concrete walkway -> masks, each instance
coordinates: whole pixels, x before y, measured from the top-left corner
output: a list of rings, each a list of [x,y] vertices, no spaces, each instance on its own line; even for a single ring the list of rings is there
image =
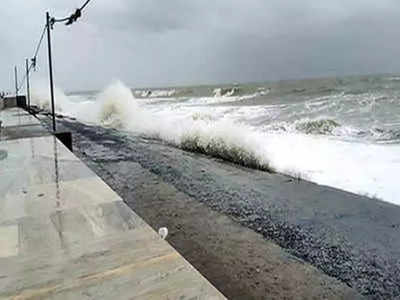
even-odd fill
[[[40,123],[36,118],[29,114],[25,111],[19,108],[13,107],[15,108],[9,108],[5,110],[0,110],[0,121],[2,122],[2,126],[0,130],[0,141],[18,139],[32,137],[38,137],[49,136],[50,134]]]
[[[41,127],[38,121],[19,108],[12,108],[0,111],[2,126],[0,134],[0,299],[225,299],[223,295],[217,290],[178,253],[125,204],[119,196],[113,191],[60,142]]]

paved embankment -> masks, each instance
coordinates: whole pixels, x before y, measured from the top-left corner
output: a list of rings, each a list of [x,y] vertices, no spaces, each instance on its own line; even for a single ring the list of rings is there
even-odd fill
[[[224,299],[223,295],[217,290],[178,253],[125,204],[120,197],[49,132],[41,128],[37,120],[18,107],[0,111],[2,126],[0,134],[0,299]]]

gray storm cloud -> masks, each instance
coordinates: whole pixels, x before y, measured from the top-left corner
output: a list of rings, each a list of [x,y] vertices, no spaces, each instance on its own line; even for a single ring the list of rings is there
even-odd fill
[[[399,1],[389,0],[373,1],[369,0],[303,1],[220,0],[215,1],[197,0],[190,1],[180,0],[163,1],[159,0],[134,1],[128,0],[92,0],[80,21],[69,28],[59,23],[53,32],[55,75],[57,85],[67,90],[80,89],[98,89],[117,78],[132,86],[155,86],[237,81],[255,81],[350,74],[399,72],[400,68],[398,57],[400,46],[398,36],[400,5]],[[3,0],[0,22],[0,61],[2,68],[0,74],[0,88],[8,89],[12,87],[12,68],[16,63],[22,71],[25,58],[32,55],[44,23],[44,14],[46,10],[59,17],[67,15],[84,1],[72,0],[51,1],[47,0]],[[46,47],[40,51],[38,71],[34,75],[35,79],[47,77]]]

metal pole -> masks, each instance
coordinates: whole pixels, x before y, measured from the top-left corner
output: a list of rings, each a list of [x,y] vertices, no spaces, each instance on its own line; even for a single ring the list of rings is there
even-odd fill
[[[54,97],[54,93],[53,76],[52,61],[51,46],[51,42],[50,29],[51,31],[50,17],[49,12],[46,12],[46,19],[48,47],[48,51],[49,69],[50,89],[51,102],[52,108],[52,115],[53,131],[55,134],[56,130],[55,114]]]
[[[30,87],[29,76],[29,72],[28,59],[26,59],[26,73],[27,85],[26,89],[28,104],[28,110],[30,110]]]
[[[18,80],[17,71],[17,67],[16,65],[14,69],[15,77],[15,84],[16,96],[16,100],[17,102],[18,94]]]

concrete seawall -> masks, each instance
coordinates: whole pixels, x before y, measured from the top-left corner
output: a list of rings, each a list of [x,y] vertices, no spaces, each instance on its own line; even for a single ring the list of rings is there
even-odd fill
[[[40,125],[38,120],[20,108],[14,107],[17,103],[15,99],[8,99],[0,112],[2,123],[0,137],[0,299],[166,299],[226,299],[223,295],[216,289],[173,248],[165,241],[145,222],[123,202],[121,198],[87,167],[54,136]]]

